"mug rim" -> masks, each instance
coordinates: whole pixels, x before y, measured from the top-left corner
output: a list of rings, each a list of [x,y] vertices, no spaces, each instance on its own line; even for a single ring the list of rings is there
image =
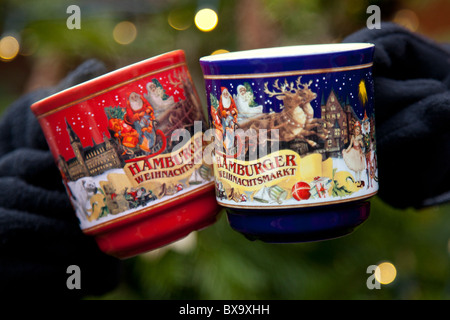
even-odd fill
[[[178,49],[151,57],[119,68],[54,93],[42,99],[35,102],[30,106],[31,110],[38,118],[46,115],[50,112],[55,112],[62,108],[88,100],[107,91],[134,81],[142,77],[146,77],[153,73],[157,73],[165,71],[169,69],[178,67],[186,64],[185,54],[184,50]]]
[[[299,45],[264,48],[236,51],[200,57],[200,62],[219,62],[234,61],[254,59],[271,59],[295,57],[303,57],[327,54],[351,52],[361,50],[369,49],[375,46],[373,43],[355,43],[343,43],[321,44]]]

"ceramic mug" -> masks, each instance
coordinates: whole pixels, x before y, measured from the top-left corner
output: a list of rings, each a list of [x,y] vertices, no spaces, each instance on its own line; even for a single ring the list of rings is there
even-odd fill
[[[190,233],[214,223],[220,209],[215,199],[211,165],[203,161],[202,151],[205,147],[202,131],[195,128],[195,122],[205,122],[200,101],[188,70],[184,52],[178,49],[114,71],[55,94],[33,104],[31,108],[38,119],[60,172],[84,234],[93,235],[102,251],[120,258],[127,258],[157,248],[184,237]],[[184,131],[183,140],[174,134],[180,129]]]
[[[348,234],[369,217],[370,205],[368,199],[377,193],[378,187],[373,91],[372,64],[374,45],[366,43],[353,43],[281,47],[234,52],[208,56],[199,59],[204,76],[211,128],[214,132],[214,166],[217,202],[226,208],[229,222],[232,228],[251,239],[258,239],[269,242],[296,242],[328,239]]]

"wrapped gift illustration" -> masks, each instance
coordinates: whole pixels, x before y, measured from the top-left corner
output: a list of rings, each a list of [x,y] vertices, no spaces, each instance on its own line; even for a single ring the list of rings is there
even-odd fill
[[[331,187],[331,179],[326,177],[317,177],[310,183],[311,189],[310,188],[311,197],[314,198],[327,198],[329,195],[329,191]]]

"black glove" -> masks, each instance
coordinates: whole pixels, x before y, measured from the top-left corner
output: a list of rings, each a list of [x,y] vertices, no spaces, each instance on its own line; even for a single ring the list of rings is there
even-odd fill
[[[392,23],[381,24],[381,29],[363,29],[345,38],[343,42],[369,42],[375,44],[375,49],[373,71],[375,87],[375,110],[377,149],[380,185],[379,197],[389,205],[399,208],[413,207],[419,208],[441,204],[450,201],[450,52],[447,46],[441,45]]]
[[[33,92],[25,95],[13,103],[7,110],[0,121],[0,218],[0,291],[2,296],[13,297],[43,299],[67,297],[81,298],[87,295],[99,295],[114,289],[119,282],[120,261],[101,252],[98,248],[94,239],[83,234],[78,226],[78,222],[63,185],[61,176],[56,166],[38,122],[30,109],[31,104],[51,94],[99,75],[105,72],[105,66],[94,60],[90,60],[81,65],[64,79],[57,87]],[[66,270],[71,264],[80,267],[80,280],[81,289],[68,289],[66,282],[75,272]],[[68,283],[76,284],[75,280]]]

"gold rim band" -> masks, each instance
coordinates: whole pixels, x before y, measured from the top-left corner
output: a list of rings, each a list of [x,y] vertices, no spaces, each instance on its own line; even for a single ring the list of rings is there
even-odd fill
[[[221,75],[204,75],[204,79],[212,80],[225,79],[238,79],[259,78],[282,77],[291,76],[313,74],[326,73],[356,70],[371,67],[374,63],[369,63],[367,64],[357,65],[353,66],[341,67],[328,68],[318,69],[300,70],[290,71],[277,72],[248,74],[243,74]]]
[[[376,195],[378,191],[377,189],[376,191],[368,194],[357,197],[344,199],[320,202],[304,204],[288,205],[271,205],[263,206],[265,205],[259,206],[250,206],[235,205],[227,203],[222,202],[217,199],[217,202],[222,206],[226,208],[227,207],[241,209],[251,210],[258,209],[256,210],[273,209],[296,209],[312,207],[317,207],[330,205],[344,203],[357,201],[370,198]]]

